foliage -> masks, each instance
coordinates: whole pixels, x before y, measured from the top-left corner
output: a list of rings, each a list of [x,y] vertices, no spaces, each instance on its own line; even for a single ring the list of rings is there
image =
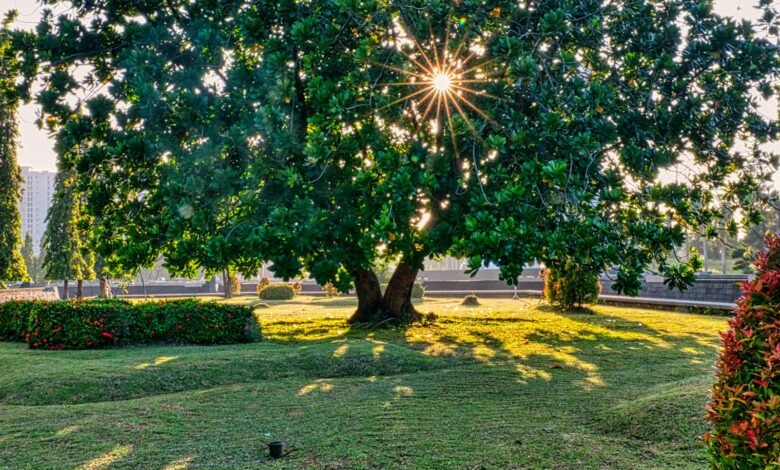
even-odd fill
[[[18,203],[22,195],[22,179],[20,169],[17,163],[17,147],[18,129],[17,118],[18,102],[17,77],[21,72],[20,67],[22,66],[16,56],[17,52],[9,28],[13,15],[4,19],[0,27],[0,288],[6,280],[23,280],[27,278],[27,273],[20,249],[22,245],[21,234],[21,216],[19,212]]]
[[[257,290],[258,296],[262,290],[271,285],[271,280],[266,276],[262,276],[259,280],[257,284]]]
[[[57,174],[55,180],[54,197],[47,215],[47,225],[43,238],[42,246],[45,251],[43,265],[48,280],[86,280],[93,279],[95,275],[93,268],[95,262],[93,253],[87,245],[87,235],[83,226],[82,199],[75,186],[77,177],[75,170],[61,170]]]
[[[231,292],[232,296],[235,296],[240,295],[241,291],[241,280],[238,275],[234,274],[230,274],[230,283]]]
[[[263,300],[290,300],[294,298],[296,293],[294,289],[291,285],[283,284],[271,284],[262,289],[259,293],[259,298]]]
[[[18,301],[14,300],[12,301],[0,302],[0,341],[16,341],[20,342],[25,340],[28,329],[30,312],[39,305],[39,301]]]
[[[5,331],[0,327],[0,333],[7,339],[25,340],[32,349],[79,349],[163,342],[186,344],[224,344],[254,341],[259,339],[259,331],[251,309],[241,306],[189,300],[146,302],[133,304],[119,300],[100,299],[84,301],[12,301],[0,305],[0,326],[5,325]]]
[[[466,306],[479,306],[480,304],[477,295],[473,294],[469,294],[464,297],[461,303],[461,305]]]
[[[755,280],[742,284],[743,294],[737,302],[736,315],[729,321],[729,330],[722,334],[723,348],[717,364],[717,379],[707,413],[714,429],[704,437],[709,445],[713,468],[770,468],[780,460],[780,331],[780,235],[769,235],[766,239],[766,251],[758,254],[755,261],[756,275]]]
[[[772,99],[780,67],[776,42],[779,17],[770,1],[759,2],[764,14],[753,24],[715,15],[710,1],[562,2],[477,2],[286,0],[276,2],[189,0],[143,3],[75,0],[70,15],[45,15],[37,30],[35,63],[28,75],[48,84],[37,96],[47,124],[65,150],[84,144],[84,152],[68,154],[88,193],[90,214],[96,217],[101,252],[112,261],[134,267],[164,256],[178,272],[234,268],[255,273],[261,258],[271,262],[276,276],[291,278],[306,270],[319,282],[346,292],[359,270],[394,259],[407,275],[431,255],[468,257],[470,274],[493,262],[506,282],[515,284],[526,262],[578,258],[599,269],[617,266],[616,291],[636,295],[643,271],[655,263],[673,287],[686,288],[692,269],[668,265],[667,254],[684,243],[685,232],[708,232],[724,222],[726,209],[743,214],[741,225],[754,224],[758,209],[751,196],[773,172],[778,159],[760,144],[778,140],[778,122],[761,114],[752,91]],[[422,93],[411,97],[405,83],[420,75],[421,58],[465,54],[477,51],[475,75],[490,79],[468,85],[458,108],[428,123]],[[406,275],[389,297],[407,295],[414,276]],[[411,304],[385,298],[375,307],[385,312]],[[658,178],[670,170],[681,175],[675,179]],[[103,94],[87,93],[106,84]]]
[[[25,264],[29,279],[34,283],[39,281],[39,257],[35,255],[32,236],[29,231],[25,232],[24,241],[20,253]]]
[[[331,298],[340,296],[341,293],[338,288],[331,283],[326,283],[326,284],[322,286],[322,289],[325,293],[326,297]]]
[[[411,298],[414,299],[423,299],[425,294],[425,286],[419,282],[415,282],[412,287]]]
[[[407,468],[643,469],[701,470],[707,467],[707,455],[698,437],[708,428],[702,412],[712,380],[711,362],[701,358],[714,354],[719,331],[727,324],[724,318],[645,309],[595,306],[596,315],[561,315],[536,303],[505,299],[481,299],[484,309],[459,308],[462,298],[430,299],[426,308],[441,316],[436,327],[418,325],[369,331],[346,324],[356,299],[303,297],[298,302],[276,303],[262,311],[264,342],[216,347],[163,346],[49,353],[28,352],[18,344],[0,343],[0,363],[3,368],[0,402],[0,462],[11,468],[76,468],[115,459],[113,466],[132,468],[162,468],[180,465],[257,468],[265,432],[299,449],[281,463],[284,468],[399,468],[399,448]],[[57,437],[57,452],[41,444],[41,438]],[[488,430],[490,434],[475,453],[474,442]],[[410,440],[410,431],[425,428],[438,432],[419,432]]]
[[[300,293],[302,290],[303,286],[301,281],[297,280],[291,284],[291,286],[293,289],[296,295],[300,294]]]
[[[582,266],[572,259],[548,268],[545,273],[544,296],[547,301],[554,305],[567,309],[597,303],[601,288],[598,271]]]

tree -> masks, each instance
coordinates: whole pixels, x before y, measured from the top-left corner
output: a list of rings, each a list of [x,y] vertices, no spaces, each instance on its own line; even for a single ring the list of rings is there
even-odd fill
[[[19,97],[16,80],[20,72],[20,63],[16,56],[15,45],[9,26],[15,15],[8,15],[0,26],[0,89],[0,222],[0,287],[4,281],[27,279],[27,273],[20,249],[22,245],[21,234],[21,217],[18,207],[21,194],[22,179],[16,156],[17,137],[18,137],[17,113]]]
[[[322,284],[330,282],[344,290],[354,281],[360,302],[353,321],[409,321],[418,317],[409,295],[425,257],[449,255],[468,257],[470,274],[491,262],[500,266],[502,279],[515,284],[525,262],[537,259],[549,265],[571,258],[596,269],[617,266],[616,291],[636,295],[643,270],[655,263],[673,288],[686,288],[694,279],[695,256],[685,266],[668,263],[667,256],[691,231],[710,236],[719,229],[739,231],[739,223],[725,220],[727,212],[741,212],[743,228],[755,223],[759,210],[752,197],[778,163],[760,144],[778,139],[778,123],[759,114],[752,90],[773,97],[778,68],[777,17],[771,2],[759,2],[767,13],[756,25],[714,15],[711,2],[682,0],[606,3],[597,0],[510,2],[392,2],[336,0],[216,3],[204,0],[151,6],[132,2],[73,2],[78,16],[106,18],[91,24],[73,17],[43,19],[40,44],[51,84],[38,97],[65,147],[88,141],[86,152],[74,161],[87,187],[90,212],[97,217],[103,252],[124,263],[150,262],[160,254],[179,254],[176,264],[197,266],[215,260],[249,266],[261,259],[272,262],[275,275],[290,278],[305,270]],[[64,66],[74,57],[95,67],[85,84],[111,83],[105,96],[90,98],[74,109],[63,99],[81,89]],[[397,265],[383,296],[372,266],[392,260]],[[663,179],[663,172],[682,172],[680,180]],[[202,188],[209,193],[192,204]]]
[[[37,273],[38,257],[35,256],[33,242],[30,232],[25,232],[24,243],[21,249],[21,255],[24,261],[28,275],[32,282],[37,282]]]
[[[47,225],[43,240],[44,257],[43,266],[46,271],[47,279],[64,281],[65,298],[69,298],[68,279],[75,279],[78,284],[77,297],[82,298],[82,280],[94,279],[94,257],[85,242],[85,234],[83,229],[80,225],[81,209],[81,197],[76,191],[76,183],[77,175],[74,170],[60,170],[55,179],[55,192],[52,204],[47,215]]]

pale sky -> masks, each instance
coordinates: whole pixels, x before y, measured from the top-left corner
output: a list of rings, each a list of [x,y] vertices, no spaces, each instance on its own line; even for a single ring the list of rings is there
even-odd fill
[[[20,165],[31,167],[38,170],[47,170],[54,171],[56,167],[56,157],[53,147],[53,140],[42,130],[38,129],[35,123],[36,115],[36,107],[32,105],[25,105],[20,110],[20,147],[18,157]],[[37,0],[0,0],[0,14],[4,14],[7,10],[14,9],[19,10],[18,26],[32,28],[39,19],[42,8]],[[715,0],[716,9],[720,14],[755,19],[759,13],[753,7],[758,0]],[[763,112],[766,116],[776,118],[778,114],[777,100],[764,105]],[[780,152],[780,144],[775,144],[776,149]]]

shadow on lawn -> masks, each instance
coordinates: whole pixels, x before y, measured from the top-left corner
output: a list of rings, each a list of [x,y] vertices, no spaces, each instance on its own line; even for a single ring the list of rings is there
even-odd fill
[[[628,318],[602,314],[571,314],[546,309],[551,318],[460,318],[432,324],[372,331],[348,326],[343,319],[273,323],[280,326],[268,343],[298,350],[285,361],[273,362],[272,367],[305,368],[313,373],[294,376],[303,380],[290,389],[256,392],[262,403],[249,403],[238,413],[225,411],[212,416],[209,406],[225,407],[206,389],[203,398],[176,405],[178,434],[193,444],[185,450],[180,447],[165,454],[167,469],[213,464],[230,452],[237,460],[232,465],[245,466],[263,462],[264,429],[282,429],[273,436],[302,451],[291,455],[286,464],[302,466],[326,466],[338,461],[343,467],[360,466],[366,462],[344,460],[346,445],[357,445],[369,451],[377,448],[398,449],[387,443],[388,436],[407,436],[418,428],[440,433],[444,449],[452,449],[490,429],[499,445],[512,445],[521,426],[502,414],[518,409],[563,425],[600,426],[593,418],[628,400],[633,400],[657,384],[677,381],[707,371],[708,365],[694,360],[713,354],[718,342],[712,335],[664,332]],[[121,438],[126,432],[115,422],[113,436],[84,464],[84,468],[104,468],[112,465],[141,466],[147,463],[143,455],[160,444],[152,427],[136,440]],[[198,447],[198,440],[216,439],[220,429],[231,434],[241,428],[243,437],[221,449]],[[360,442],[347,444],[331,427],[337,412],[348,415],[349,435],[361,436]],[[233,383],[279,377],[251,374]],[[407,452],[427,452],[404,439]],[[436,380],[426,379],[419,371],[438,371]],[[651,414],[640,419],[655,420],[661,417]],[[158,373],[156,367],[149,367],[143,373]],[[490,400],[500,400],[501,406],[488,405]],[[561,399],[578,406],[560,406]],[[313,359],[305,353],[317,349]],[[347,383],[336,378],[351,378]]]

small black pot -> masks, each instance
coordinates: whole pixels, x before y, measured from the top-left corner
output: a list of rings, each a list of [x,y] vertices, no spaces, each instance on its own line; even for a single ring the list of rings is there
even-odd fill
[[[280,441],[276,441],[268,444],[269,449],[270,457],[274,459],[279,459],[283,457],[284,442]]]

